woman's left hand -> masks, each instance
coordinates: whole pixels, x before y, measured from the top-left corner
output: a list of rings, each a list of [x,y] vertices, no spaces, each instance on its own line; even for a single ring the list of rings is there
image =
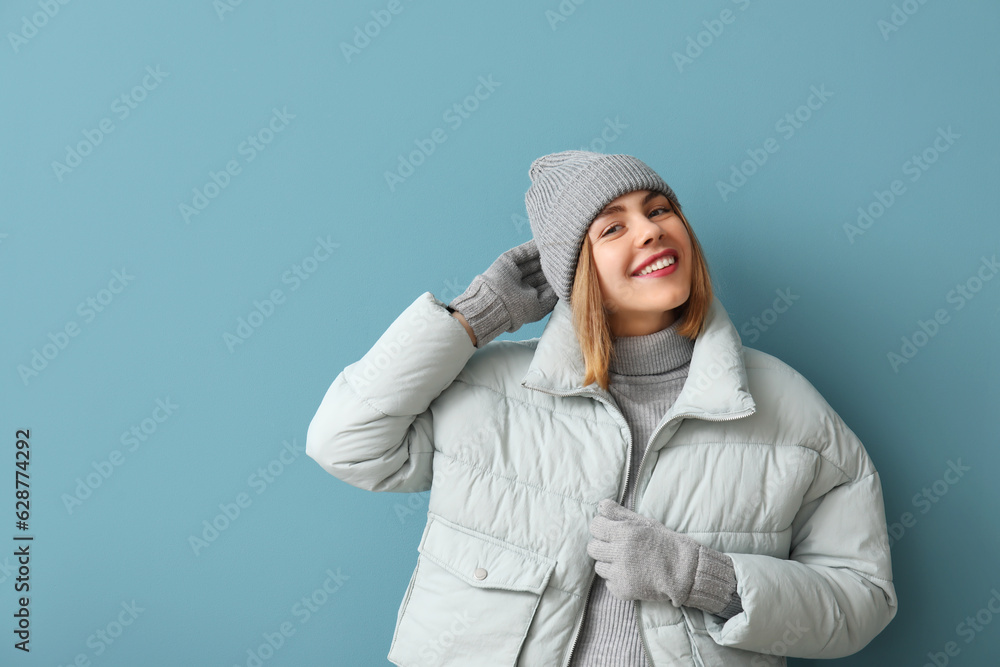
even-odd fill
[[[635,513],[608,498],[598,503],[598,513],[590,524],[591,539],[588,544],[587,553],[596,560],[596,572],[606,580],[609,591],[621,600],[639,600],[671,601],[675,606],[724,607],[737,587],[731,559],[719,552],[709,548],[682,534],[668,529],[661,523]]]

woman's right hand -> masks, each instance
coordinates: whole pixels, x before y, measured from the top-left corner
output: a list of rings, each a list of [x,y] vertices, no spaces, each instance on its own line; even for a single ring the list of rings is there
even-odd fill
[[[540,320],[553,309],[558,299],[542,272],[540,258],[534,238],[501,254],[484,273],[477,275],[465,291],[448,305],[460,312],[475,333],[477,347],[481,348],[503,332],[515,332],[524,324]]]

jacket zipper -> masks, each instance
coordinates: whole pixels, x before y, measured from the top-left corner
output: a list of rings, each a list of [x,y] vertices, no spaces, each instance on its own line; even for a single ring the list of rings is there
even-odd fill
[[[632,433],[621,411],[594,391],[557,392],[535,387],[529,387],[554,396],[564,397],[582,395],[587,395],[591,396],[605,405],[620,417],[625,423],[628,434],[625,483],[620,494],[618,502],[620,505],[628,485],[631,466],[632,444]],[[582,611],[575,630],[573,642],[564,667],[568,667],[572,662],[572,657],[579,640],[579,636],[586,613],[596,571],[591,574]],[[636,600],[634,604],[636,625],[638,630],[647,661],[653,665],[646,639],[642,628],[639,605],[640,601]],[[681,417],[688,417],[697,416],[693,413],[686,413],[682,415],[676,415],[655,430],[644,450],[637,473],[639,478],[649,445],[663,427]],[[753,414],[755,409],[751,408],[744,412],[735,416],[716,418],[697,417],[711,421],[726,421],[738,419]],[[633,508],[637,499],[636,493],[631,503]]]
[[[637,471],[637,478],[641,476],[642,469],[649,446],[655,439],[659,432],[665,427],[679,418],[695,417],[707,421],[728,421],[742,418],[751,415],[755,413],[755,408],[750,408],[742,413],[734,416],[715,418],[709,418],[706,416],[698,416],[693,413],[687,413],[680,415],[676,415],[672,418],[658,427],[652,435],[646,447],[640,460],[640,465]],[[637,493],[633,495],[631,506],[629,509],[633,511],[637,500]],[[626,488],[628,481],[628,472],[626,475]]]
[[[636,626],[649,664],[654,664],[646,641],[646,637],[642,627],[640,608],[641,600],[635,600],[634,605]],[[653,442],[660,431],[668,424],[679,418],[694,417],[694,413],[686,413],[682,415],[676,415],[656,429],[647,444],[640,461],[640,465],[637,471],[637,479],[641,477],[642,468],[649,446]],[[755,412],[755,408],[750,408],[739,415],[720,418],[714,418],[696,417],[710,421],[729,421],[749,416]],[[630,509],[633,513],[638,497],[638,487],[633,495]],[[685,623],[688,624],[688,632],[691,632],[686,613],[681,607]],[[697,648],[694,644],[692,639],[692,647],[697,653]]]

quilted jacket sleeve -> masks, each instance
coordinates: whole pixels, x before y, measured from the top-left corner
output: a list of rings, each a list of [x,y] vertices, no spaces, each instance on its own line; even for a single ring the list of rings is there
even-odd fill
[[[769,654],[822,659],[843,657],[859,651],[886,627],[897,612],[897,598],[892,580],[891,563],[880,477],[860,442],[834,413],[828,422],[846,445],[842,450],[854,453],[857,465],[846,466],[859,472],[852,476],[841,467],[824,458],[816,475],[819,497],[806,498],[793,520],[789,560],[764,555],[731,553],[744,611],[723,623],[707,628],[716,643]]]
[[[373,491],[416,492],[430,490],[432,477],[433,427],[430,405],[456,378],[476,350],[464,328],[430,292],[425,292],[406,308],[363,357],[343,370],[330,386],[308,428],[305,452],[332,475],[356,487]]]

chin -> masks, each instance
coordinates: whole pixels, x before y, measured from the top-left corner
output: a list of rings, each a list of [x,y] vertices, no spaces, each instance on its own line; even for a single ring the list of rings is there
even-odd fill
[[[682,298],[678,296],[674,296],[658,300],[657,301],[655,307],[656,310],[665,311],[675,310],[683,305],[688,301],[690,295],[686,294]]]

